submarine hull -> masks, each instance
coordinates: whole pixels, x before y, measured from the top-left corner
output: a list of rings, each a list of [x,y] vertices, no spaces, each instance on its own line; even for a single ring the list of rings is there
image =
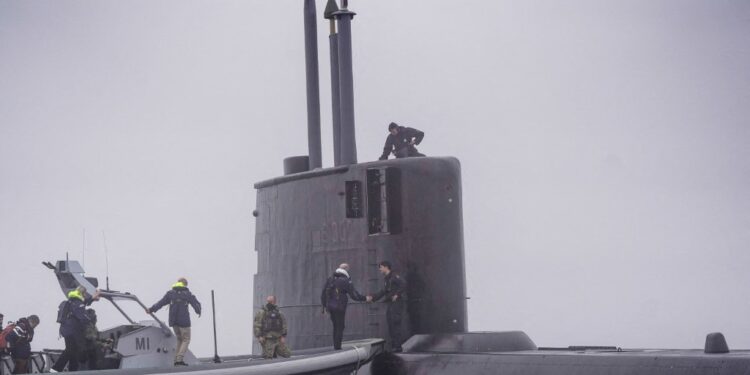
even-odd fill
[[[476,332],[457,334],[416,335],[404,344],[404,353],[384,353],[365,366],[358,374],[375,375],[428,374],[433,375],[463,374],[482,375],[486,374],[567,375],[743,375],[750,373],[750,351],[744,350],[721,353],[707,353],[701,350],[639,349],[624,349],[616,347],[597,347],[575,346],[563,348],[538,348],[525,333],[518,331],[503,332]]]

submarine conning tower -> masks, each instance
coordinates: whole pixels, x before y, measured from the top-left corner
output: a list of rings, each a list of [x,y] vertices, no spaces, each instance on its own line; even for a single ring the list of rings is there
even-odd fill
[[[449,157],[426,157],[364,163],[316,170],[289,175],[257,183],[255,248],[258,256],[258,270],[254,280],[254,305],[257,310],[265,303],[265,295],[276,295],[289,324],[288,341],[292,348],[300,349],[331,345],[331,329],[329,319],[321,315],[320,296],[325,281],[342,261],[349,263],[354,286],[363,294],[374,293],[383,286],[377,264],[385,259],[391,261],[396,272],[407,280],[406,300],[408,321],[403,337],[419,333],[450,333],[465,332],[467,328],[463,240],[460,165],[457,159]],[[388,336],[384,303],[358,303],[350,305],[346,318],[345,340]]]
[[[383,278],[378,269],[378,263],[388,259],[393,265],[393,271],[406,279],[406,317],[403,335],[405,339],[414,334],[459,333],[467,330],[467,316],[464,262],[460,162],[454,157],[424,157],[357,163],[355,136],[351,42],[351,22],[355,14],[348,9],[347,0],[342,0],[340,8],[335,0],[328,0],[324,17],[329,20],[334,151],[334,167],[323,168],[318,165],[319,141],[310,141],[310,155],[284,159],[284,175],[257,183],[255,245],[258,258],[258,269],[254,279],[254,309],[263,307],[266,295],[275,295],[288,321],[288,342],[293,350],[330,346],[332,329],[329,318],[321,314],[320,298],[325,281],[341,262],[349,263],[353,283],[361,294],[371,294],[383,288]],[[345,340],[388,337],[385,302],[372,303],[352,303],[347,311]],[[308,135],[319,134],[319,113],[311,103],[320,103],[317,97],[317,46],[312,45],[315,38],[315,0],[305,0],[304,8],[308,105]]]

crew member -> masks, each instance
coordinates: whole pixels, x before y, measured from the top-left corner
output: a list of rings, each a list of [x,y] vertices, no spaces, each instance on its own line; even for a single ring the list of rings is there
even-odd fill
[[[383,261],[379,263],[379,270],[384,276],[384,285],[383,289],[373,295],[366,297],[368,302],[377,301],[384,297],[387,304],[387,310],[386,315],[391,343],[391,347],[394,352],[400,352],[402,341],[401,335],[404,304],[405,281],[398,275],[392,272],[392,264],[388,261]]]
[[[188,305],[192,306],[196,314],[200,317],[201,313],[201,304],[187,287],[188,282],[184,277],[178,279],[176,283],[172,285],[172,289],[167,292],[162,299],[146,310],[147,315],[154,313],[167,304],[169,304],[169,325],[173,328],[177,341],[176,353],[174,361],[174,366],[188,366],[184,361],[184,356],[188,349],[191,337],[191,326],[190,315]]]
[[[387,137],[382,154],[379,160],[384,160],[388,159],[389,154],[392,153],[398,158],[413,157],[423,157],[425,155],[418,152],[415,146],[420,144],[424,136],[424,132],[418,130],[413,128],[400,126],[392,121],[387,128],[390,133]]]
[[[264,359],[270,359],[279,356],[286,358],[290,357],[291,353],[286,344],[285,339],[287,332],[287,325],[286,320],[276,304],[276,299],[274,295],[269,295],[266,300],[266,304],[256,315],[254,321],[254,334],[262,347]]]
[[[52,369],[58,372],[63,371],[67,363],[68,371],[77,371],[79,367],[79,356],[82,351],[83,336],[85,327],[89,322],[89,318],[85,312],[85,308],[86,304],[98,299],[98,290],[93,298],[87,298],[85,294],[85,288],[80,286],[67,294],[68,299],[59,306],[57,319],[60,324],[59,334],[64,338],[65,344],[65,349],[53,366]]]
[[[20,318],[14,325],[13,330],[9,332],[5,338],[10,348],[10,355],[14,362],[14,367],[13,374],[22,374],[29,373],[28,362],[31,355],[31,348],[30,343],[33,339],[34,333],[34,329],[39,323],[39,319],[37,315],[31,315],[24,318]]]
[[[349,268],[348,264],[342,263],[332,276],[328,278],[321,294],[321,303],[330,316],[333,326],[333,344],[335,350],[340,350],[345,326],[345,315],[349,297],[356,301],[365,301],[366,297],[360,294],[354,287],[348,272]]]
[[[86,309],[86,314],[89,318],[89,322],[84,326],[84,339],[81,356],[81,362],[85,363],[84,370],[95,370],[99,369],[99,354],[100,350],[99,339],[99,332],[96,326],[97,320],[97,316],[95,310],[91,309]]]

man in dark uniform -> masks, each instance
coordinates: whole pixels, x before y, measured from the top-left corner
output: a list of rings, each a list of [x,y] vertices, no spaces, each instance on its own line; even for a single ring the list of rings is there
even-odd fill
[[[362,295],[355,289],[348,273],[349,265],[343,262],[330,278],[328,278],[321,294],[321,303],[324,308],[330,315],[331,320],[333,324],[333,344],[335,350],[340,350],[345,326],[345,316],[349,297],[356,301],[365,301],[366,297]]]
[[[379,262],[379,270],[384,276],[384,288],[373,295],[367,297],[367,302],[377,301],[384,297],[387,304],[387,310],[386,315],[391,343],[391,347],[394,352],[399,352],[403,349],[401,348],[402,340],[402,324],[404,305],[404,301],[405,281],[398,275],[393,272],[391,263],[387,261]]]
[[[418,152],[415,145],[419,145],[424,137],[424,133],[423,132],[413,128],[400,126],[392,121],[388,127],[390,133],[386,140],[382,155],[378,160],[386,160],[391,152],[398,158],[413,157],[423,157],[425,155]]]
[[[184,278],[179,278],[177,282],[172,285],[172,289],[167,292],[163,298],[148,309],[146,309],[146,313],[151,314],[157,311],[162,307],[169,304],[169,324],[173,329],[177,339],[177,343],[174,366],[188,366],[184,361],[184,356],[188,349],[191,337],[191,326],[190,315],[188,305],[192,306],[196,314],[200,317],[201,313],[201,304],[187,287],[188,281]]]
[[[68,371],[78,371],[79,365],[79,357],[82,351],[83,336],[85,327],[90,321],[89,317],[85,314],[85,306],[93,300],[98,299],[98,292],[93,299],[85,295],[85,288],[79,287],[67,293],[68,299],[59,306],[58,313],[58,321],[60,324],[60,335],[64,338],[65,344],[65,349],[52,367],[52,369],[58,372],[62,372],[67,364]]]
[[[31,348],[30,343],[33,339],[34,333],[34,329],[39,323],[39,319],[37,315],[30,315],[29,317],[21,318],[16,322],[12,331],[6,336],[6,340],[10,347],[10,354],[14,362],[14,367],[13,374],[22,374],[29,373],[28,362],[31,355]]]

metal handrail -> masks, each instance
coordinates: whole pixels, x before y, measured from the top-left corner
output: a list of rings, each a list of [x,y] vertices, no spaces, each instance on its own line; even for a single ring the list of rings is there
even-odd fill
[[[131,324],[136,324],[119,306],[114,300],[116,298],[125,299],[133,301],[139,305],[145,310],[149,309],[139,300],[137,296],[129,293],[125,293],[109,291],[100,291],[99,295],[110,301]],[[172,333],[168,326],[156,316],[152,311],[147,314],[152,317],[160,326],[164,334],[168,337],[172,335]]]

